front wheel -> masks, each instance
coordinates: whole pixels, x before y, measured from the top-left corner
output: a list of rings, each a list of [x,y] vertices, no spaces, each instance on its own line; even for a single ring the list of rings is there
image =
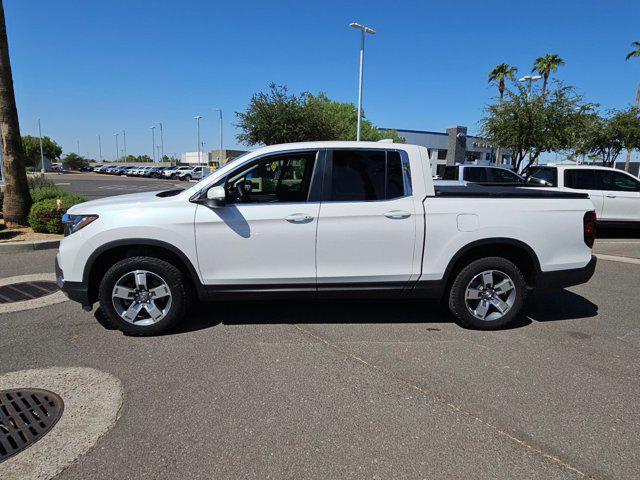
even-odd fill
[[[475,329],[488,330],[503,328],[517,318],[523,307],[526,295],[526,283],[523,275],[517,266],[507,259],[500,257],[488,257],[471,262],[457,274],[450,289],[448,302],[450,310],[461,325]]]
[[[99,287],[98,298],[106,321],[111,325],[129,335],[154,335],[166,332],[173,328],[184,318],[187,302],[187,290],[186,283],[180,270],[170,263],[153,257],[136,256],[121,260],[113,265],[104,275]]]

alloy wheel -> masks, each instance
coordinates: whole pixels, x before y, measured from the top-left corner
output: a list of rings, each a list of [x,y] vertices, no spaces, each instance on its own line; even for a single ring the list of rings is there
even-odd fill
[[[129,323],[140,326],[152,325],[162,320],[170,311],[172,303],[172,294],[166,281],[158,275],[152,272],[144,270],[137,270],[126,273],[115,284],[112,291],[112,304],[117,314],[123,319]]]
[[[474,276],[469,283],[465,292],[465,303],[468,310],[475,318],[484,321],[492,321],[500,319],[509,312],[514,304],[516,297],[516,291],[514,282],[508,275],[503,272],[496,270],[486,270]]]

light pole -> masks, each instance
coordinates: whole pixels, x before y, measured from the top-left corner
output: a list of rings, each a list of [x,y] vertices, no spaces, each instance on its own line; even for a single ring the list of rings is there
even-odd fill
[[[350,27],[361,30],[361,47],[360,52],[359,75],[358,102],[357,132],[357,141],[360,141],[361,135],[362,100],[363,74],[364,51],[365,39],[365,34],[375,34],[376,32],[372,29],[363,25],[359,24],[355,22],[350,23]]]
[[[124,164],[127,165],[127,159],[126,140],[126,133],[124,129],[123,130],[122,132],[123,136],[123,141],[124,159]]]
[[[160,146],[156,146],[157,151],[159,160],[159,162],[163,160],[162,159],[160,156],[160,148],[161,148]]]
[[[201,115],[197,115],[193,117],[196,121],[197,142],[198,154],[198,165],[201,165],[201,154],[200,133],[200,119],[203,118]]]
[[[150,127],[150,128],[152,132],[152,158],[155,163],[155,154],[156,156],[155,149],[155,125],[154,125]]]
[[[214,111],[219,111],[219,120],[220,124],[219,126],[220,144],[219,165],[220,166],[224,165],[223,146],[223,116],[222,109],[220,108],[215,108]]]
[[[98,135],[99,153],[99,158],[100,162],[104,161],[102,159],[101,140],[101,137],[102,136]]]
[[[532,83],[541,79],[543,77],[539,75],[530,76],[532,75],[526,75],[517,80],[520,82],[527,82],[528,86],[527,101],[530,101],[532,87]]]
[[[39,117],[38,119],[39,140],[40,151],[41,163],[41,173],[45,173],[44,157],[43,150],[42,134],[41,129],[41,122]]]
[[[79,157],[80,155],[80,143],[78,139],[77,141],[77,153]]]
[[[118,138],[119,134],[117,133],[115,133],[114,136],[115,136],[116,146],[116,154],[115,161],[118,162],[119,151],[119,147]]]
[[[158,123],[160,130],[161,150],[160,162],[161,161],[163,161],[164,155],[164,151],[163,132],[163,124],[160,122],[158,122]]]

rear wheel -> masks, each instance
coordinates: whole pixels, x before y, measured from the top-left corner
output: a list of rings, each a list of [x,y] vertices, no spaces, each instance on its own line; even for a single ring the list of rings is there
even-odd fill
[[[101,310],[107,323],[129,335],[153,335],[163,333],[173,328],[184,318],[187,302],[187,288],[182,273],[173,265],[163,260],[151,257],[138,256],[122,260],[113,265],[104,275],[100,284],[98,293]]]
[[[451,287],[449,294],[449,308],[460,324],[472,328],[484,330],[498,329],[506,326],[518,317],[523,307],[526,295],[526,283],[522,273],[514,263],[502,257],[490,257],[473,261],[458,273]]]
[[[191,175],[185,175],[183,178],[184,181],[191,181],[192,178]]]

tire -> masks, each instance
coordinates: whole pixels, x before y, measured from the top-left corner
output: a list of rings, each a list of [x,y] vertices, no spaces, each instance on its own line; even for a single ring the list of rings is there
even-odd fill
[[[460,325],[464,327],[481,330],[491,330],[503,328],[518,318],[524,304],[527,291],[524,276],[517,266],[507,259],[500,257],[488,257],[471,262],[458,273],[453,282],[449,291],[448,304],[450,310]],[[493,288],[500,285],[499,290]]]
[[[145,336],[161,334],[170,331],[184,319],[186,311],[188,294],[188,284],[179,269],[170,263],[153,257],[137,256],[121,260],[106,271],[99,285],[98,298],[105,322],[129,335]],[[140,275],[144,275],[145,281],[139,283]],[[133,316],[131,320],[126,320],[123,315]],[[139,288],[142,283],[147,288]]]
[[[191,181],[192,177],[189,175],[187,175],[183,177],[183,180],[188,182]]]

